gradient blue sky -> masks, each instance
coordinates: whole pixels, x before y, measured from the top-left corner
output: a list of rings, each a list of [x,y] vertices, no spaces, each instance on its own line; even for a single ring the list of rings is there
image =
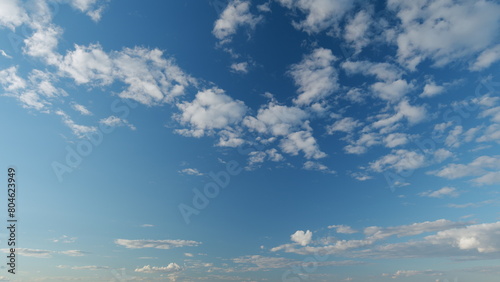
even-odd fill
[[[0,158],[4,170],[2,183],[6,183],[7,167],[17,167],[18,191],[17,275],[8,274],[5,262],[0,268],[1,281],[255,281],[498,281],[500,256],[500,152],[500,3],[490,0],[353,1],[341,0],[285,0],[263,1],[227,0],[189,1],[74,0],[4,0],[0,2]],[[7,232],[0,233],[1,251],[7,255]],[[1,196],[0,206],[7,206],[6,198]]]

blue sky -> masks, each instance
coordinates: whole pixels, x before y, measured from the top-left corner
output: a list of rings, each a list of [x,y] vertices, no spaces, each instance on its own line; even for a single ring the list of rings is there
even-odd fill
[[[500,270],[499,153],[500,133],[500,5],[497,1],[447,0],[402,1],[290,0],[256,1],[234,0],[185,1],[5,0],[0,2],[0,153],[6,182],[8,166],[17,168],[17,263],[15,276],[7,272],[6,259],[0,268],[1,281],[456,281],[497,281]],[[0,233],[0,250],[7,256],[7,232]]]

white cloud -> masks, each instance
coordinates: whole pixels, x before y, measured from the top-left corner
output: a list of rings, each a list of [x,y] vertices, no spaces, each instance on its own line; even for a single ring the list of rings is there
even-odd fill
[[[197,246],[201,244],[201,242],[194,241],[190,240],[136,240],[120,239],[116,239],[115,244],[131,249],[151,248],[162,249],[169,249],[179,247],[186,247]]]
[[[446,149],[441,148],[439,149],[438,149],[433,152],[434,160],[438,163],[439,163],[445,160],[454,156],[454,154]]]
[[[332,134],[337,131],[343,132],[350,133],[356,129],[358,127],[362,125],[362,123],[355,119],[351,117],[347,117],[340,120],[338,120],[333,124],[326,127],[327,134]]]
[[[331,170],[326,166],[318,162],[308,161],[304,163],[303,168],[307,170],[311,170],[324,172],[329,173],[335,173],[335,171]]]
[[[444,92],[445,90],[445,88],[443,86],[437,85],[433,82],[428,82],[424,87],[423,92],[418,96],[423,97],[433,97],[438,95]]]
[[[26,81],[22,78],[17,75],[18,70],[18,66],[13,66],[6,69],[0,70],[0,83],[5,90],[10,92],[25,88],[27,85]]]
[[[500,238],[498,235],[500,231],[500,222],[496,222],[494,223],[489,223],[466,226],[465,228],[455,228],[438,232],[437,234],[426,237],[425,239],[433,244],[441,244],[450,245],[461,250],[474,250],[480,253],[485,253],[500,252]]]
[[[139,268],[135,269],[135,272],[148,273],[166,273],[177,272],[183,269],[176,263],[170,263],[166,266],[162,267],[158,267],[147,265],[141,268]]]
[[[25,45],[23,48],[24,52],[30,56],[34,57],[39,58],[50,64],[60,64],[61,55],[55,52],[57,48],[59,39],[62,33],[62,29],[59,27],[52,24],[47,24],[37,23],[37,27],[32,35],[24,40]]]
[[[480,176],[480,177],[472,180],[478,184],[485,184],[489,185],[497,183],[500,181],[499,177],[498,179],[500,168],[500,156],[480,156],[471,162],[467,164],[449,164],[439,170],[435,171],[431,171],[430,173],[444,178],[451,179],[455,179],[464,177],[469,176]]]
[[[431,270],[418,271],[416,270],[397,270],[391,277],[392,279],[396,279],[400,277],[407,277],[419,275],[423,275],[438,276],[443,275],[443,273]]]
[[[350,44],[355,50],[355,54],[360,53],[364,47],[368,45],[370,41],[369,36],[369,30],[373,20],[372,17],[373,10],[371,9],[367,10],[362,10],[357,13],[354,17],[350,18],[348,22],[344,28],[344,40]]]
[[[74,45],[75,50],[67,53],[61,61],[59,67],[61,71],[74,79],[77,84],[89,83],[95,81],[94,83],[102,85],[109,85],[113,80],[113,62],[109,55],[104,51],[100,45],[92,44],[93,45],[86,46]]]
[[[230,67],[233,72],[240,73],[244,73],[244,74],[248,73],[248,63],[246,62],[242,62],[238,63],[232,63]]]
[[[177,106],[182,112],[174,117],[183,124],[189,125],[191,129],[177,130],[177,132],[183,135],[188,136],[200,137],[206,134],[212,134],[215,129],[222,129],[241,121],[247,110],[247,108],[242,101],[236,100],[225,94],[223,90],[216,88],[212,88],[197,93],[195,99],[191,102],[178,103]]]
[[[460,194],[459,193],[454,187],[443,187],[443,188],[436,190],[430,190],[423,192],[419,193],[419,196],[426,197],[435,198],[452,197],[456,197]]]
[[[304,121],[309,116],[306,112],[299,108],[279,105],[272,101],[268,104],[263,106],[259,109],[256,117],[247,116],[242,123],[249,128],[260,133],[270,134],[274,136],[281,136],[286,135],[296,130],[301,127]]]
[[[358,232],[358,231],[353,229],[352,227],[344,225],[332,225],[327,227],[330,229],[335,229],[337,233],[342,234],[353,234]]]
[[[381,115],[382,118],[372,124],[373,127],[377,128],[390,126],[394,124],[404,118],[408,121],[410,125],[416,124],[424,120],[427,116],[427,111],[425,106],[411,106],[407,100],[403,100],[398,104],[394,108],[396,113],[391,116]]]
[[[306,55],[300,63],[291,66],[290,73],[299,89],[298,90],[299,95],[294,101],[295,104],[300,105],[307,105],[320,100],[328,96],[338,89],[338,74],[332,64],[337,58],[332,54],[331,50],[322,48],[317,48],[310,54]]]
[[[397,30],[396,41],[398,48],[398,60],[412,70],[421,62],[426,59],[431,59],[436,67],[442,66],[454,61],[468,57],[484,50],[492,44],[498,33],[500,25],[500,5],[492,1],[479,1],[471,0],[457,1],[439,0],[431,1],[427,0],[419,1],[389,0],[387,4],[389,9],[396,12],[402,24]]]
[[[312,135],[310,131],[299,131],[297,132],[291,133],[288,135],[281,141],[280,146],[283,151],[292,155],[297,155],[299,151],[302,151],[307,159],[311,159],[312,158],[316,159],[323,158],[328,155],[320,150],[315,138]]]
[[[493,47],[482,52],[478,57],[474,63],[470,68],[471,70],[476,71],[484,69],[489,67],[494,63],[499,60],[500,60],[500,44]]]
[[[290,236],[290,237],[292,241],[301,245],[301,246],[305,246],[309,244],[311,242],[312,238],[312,232],[308,230],[305,232],[301,230],[299,230]]]
[[[221,40],[221,43],[225,43],[231,41],[232,37],[237,31],[238,27],[247,27],[253,30],[257,24],[262,20],[262,16],[255,16],[249,11],[250,5],[250,1],[240,0],[231,0],[228,4],[224,11],[220,15],[219,19],[217,19],[214,25],[212,32],[217,39]]]
[[[412,90],[414,86],[410,83],[403,79],[399,79],[394,81],[388,82],[378,82],[374,83],[371,87],[372,91],[380,98],[384,100],[391,101],[395,101],[399,100]]]
[[[72,130],[75,135],[81,138],[82,138],[87,134],[94,132],[98,129],[94,126],[86,126],[77,124],[71,119],[69,115],[68,115],[64,112],[60,110],[59,110],[55,112],[57,115],[61,116],[64,123]]]
[[[92,115],[92,114],[85,106],[75,103],[74,103],[71,105],[73,109],[79,112],[80,114],[85,115]]]
[[[305,19],[299,22],[292,22],[295,28],[303,30],[308,33],[317,33],[331,28],[341,20],[347,12],[353,8],[354,4],[352,1],[346,0],[278,0],[280,4],[290,9],[298,9],[306,15]]]
[[[179,172],[184,174],[191,175],[200,176],[205,175],[197,170],[198,169],[192,168],[185,168],[187,169],[183,169],[180,171]]]
[[[75,8],[87,14],[94,22],[98,22],[101,19],[104,8],[103,4],[99,5],[100,0],[70,0],[70,4]]]
[[[12,30],[24,23],[28,20],[28,17],[25,10],[21,5],[20,1],[16,0],[4,0],[0,2],[0,25],[8,28]]]
[[[417,152],[401,149],[399,150],[395,150],[390,154],[384,156],[375,161],[370,163],[370,168],[375,171],[380,172],[390,169],[393,169],[399,172],[407,170],[414,170],[421,167],[425,166],[425,156]]]
[[[366,76],[373,76],[380,80],[390,82],[400,79],[404,72],[401,69],[394,65],[386,62],[382,63],[376,63],[368,61],[346,61],[341,64],[341,67],[345,70],[347,74],[362,74]]]
[[[110,116],[106,118],[100,120],[99,123],[106,125],[110,127],[117,127],[126,126],[130,128],[132,130],[136,130],[136,127],[128,122],[127,120],[114,116]]]
[[[5,51],[0,49],[0,55],[1,55],[7,58],[12,59],[12,57],[5,52]]]
[[[391,133],[385,137],[383,141],[384,141],[386,147],[391,148],[392,148],[406,144],[409,140],[408,139],[407,134],[401,133]]]

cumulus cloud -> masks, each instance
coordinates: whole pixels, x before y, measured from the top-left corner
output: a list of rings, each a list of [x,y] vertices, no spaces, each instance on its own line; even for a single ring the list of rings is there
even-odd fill
[[[332,54],[331,50],[323,48],[317,48],[310,54],[306,55],[300,63],[291,66],[290,73],[299,89],[298,90],[299,95],[294,101],[295,104],[300,105],[309,105],[310,103],[318,101],[332,94],[339,86],[337,81],[338,79],[338,73],[332,64],[337,58]]]
[[[343,132],[350,133],[356,129],[358,127],[362,125],[362,122],[359,121],[351,117],[348,117],[338,120],[334,123],[333,124],[326,127],[327,134],[334,134],[334,132]]]
[[[352,1],[346,0],[277,0],[281,5],[289,9],[298,9],[305,15],[305,19],[298,22],[293,22],[294,27],[309,33],[317,33],[334,27],[345,15],[349,11],[353,8],[354,4]]]
[[[238,28],[242,27],[246,27],[250,29],[254,29],[257,24],[262,20],[262,17],[253,15],[250,11],[250,1],[240,0],[231,0],[228,4],[215,23],[212,32],[217,39],[221,40],[221,43],[226,43],[231,41],[232,37],[237,31]]]
[[[248,73],[248,63],[246,62],[241,62],[239,63],[235,63],[231,64],[230,68],[232,72],[239,73],[244,73],[244,74]]]
[[[359,11],[354,17],[350,18],[344,28],[344,32],[343,36],[345,41],[351,45],[354,48],[355,52],[354,54],[359,54],[365,46],[366,47],[370,42],[370,35],[369,31],[373,21],[372,15],[373,11],[372,9],[366,9]]]
[[[23,4],[18,0],[5,0],[0,2],[0,25],[8,28],[12,30],[24,23],[28,20],[28,16],[21,4]]]
[[[177,130],[178,133],[187,136],[199,137],[212,134],[217,129],[223,129],[229,126],[240,122],[248,109],[242,101],[236,100],[225,94],[223,90],[216,88],[212,88],[197,93],[195,99],[190,102],[186,102],[178,103],[177,106],[182,112],[174,117],[182,123],[191,127],[187,129]]]
[[[301,246],[305,246],[309,244],[311,242],[312,238],[312,232],[308,230],[306,231],[299,230],[290,236],[290,237],[292,241],[301,245]]]
[[[472,0],[456,1],[439,0],[435,1],[417,1],[391,0],[386,4],[389,10],[396,12],[401,24],[396,33],[395,43],[398,47],[398,60],[412,70],[425,59],[431,59],[438,68],[454,61],[469,57],[490,47],[497,35],[500,27],[500,5],[493,1],[476,1]]]
[[[260,133],[269,134],[276,136],[283,136],[288,134],[301,128],[304,122],[309,115],[303,110],[297,107],[282,106],[272,101],[269,103],[261,107],[255,117],[249,116],[245,117],[243,124],[252,130]]]
[[[370,168],[375,171],[380,172],[390,169],[392,169],[398,172],[409,170],[414,170],[424,166],[425,164],[425,156],[414,151],[410,151],[403,149],[398,149],[400,150],[395,150],[390,154],[384,156],[375,161],[370,163]]]
[[[327,154],[321,151],[315,139],[310,131],[300,131],[291,133],[281,140],[280,147],[283,151],[292,155],[297,155],[301,150],[307,159],[318,159],[323,158],[327,156]]]

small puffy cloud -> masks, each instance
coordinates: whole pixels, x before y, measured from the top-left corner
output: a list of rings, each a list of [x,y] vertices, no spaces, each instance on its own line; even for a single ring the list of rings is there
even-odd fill
[[[298,129],[303,125],[304,121],[309,115],[303,110],[297,107],[291,107],[279,105],[272,101],[268,104],[263,106],[259,109],[256,117],[249,116],[245,117],[243,124],[252,130],[261,133],[270,134],[274,136],[284,136]]]
[[[117,127],[126,126],[130,128],[132,130],[136,130],[136,127],[128,122],[127,120],[114,116],[110,116],[106,118],[100,120],[99,123],[112,127]]]
[[[262,16],[254,16],[250,11],[250,1],[240,0],[231,0],[220,16],[216,21],[213,28],[212,32],[217,39],[221,40],[221,43],[225,43],[231,41],[232,37],[237,31],[238,28],[242,27],[246,27],[250,29],[254,29],[257,24],[262,20]]]
[[[290,237],[292,241],[301,245],[301,246],[305,246],[309,244],[311,242],[312,238],[312,232],[308,230],[305,232],[301,230],[299,230],[290,236]]]
[[[344,16],[344,15],[354,7],[353,1],[345,0],[277,0],[281,5],[289,9],[297,9],[304,13],[306,18],[299,22],[293,22],[294,27],[309,33],[318,33],[324,30],[333,28]]]
[[[369,31],[370,27],[373,22],[372,13],[373,13],[371,9],[359,11],[354,17],[350,18],[344,28],[344,32],[343,36],[345,41],[349,43],[355,50],[355,54],[360,53],[364,47],[368,45],[370,41],[369,36]]]
[[[190,129],[178,130],[176,131],[182,135],[198,137],[213,133],[214,129],[222,129],[236,123],[240,122],[248,109],[242,101],[236,100],[225,94],[223,90],[216,88],[212,88],[197,93],[195,99],[190,102],[183,102],[176,105],[182,112],[175,116],[182,124],[189,125]]]
[[[336,70],[332,65],[337,58],[332,54],[331,50],[323,48],[317,48],[310,54],[306,55],[300,63],[292,65],[289,72],[298,87],[298,96],[293,102],[298,105],[308,105],[314,102],[316,102],[328,96],[339,88],[338,81],[338,74]]]
[[[5,90],[10,92],[11,91],[15,91],[27,87],[27,83],[24,79],[17,75],[18,67],[13,66],[6,69],[0,70],[0,83]]]
[[[135,269],[135,272],[148,273],[166,273],[177,272],[183,269],[176,263],[170,263],[166,266],[162,267],[158,267],[147,265],[141,268],[139,268]]]
[[[187,169],[183,169],[180,171],[179,172],[184,174],[191,175],[200,176],[204,175],[204,174],[200,172],[195,168],[185,168]]]
[[[370,168],[375,171],[380,172],[390,169],[396,170],[398,172],[409,170],[414,170],[424,166],[425,164],[425,156],[417,152],[401,149],[399,150],[395,150],[390,154],[384,156],[375,161],[370,163]]]
[[[290,134],[280,141],[280,147],[283,151],[292,155],[297,155],[301,150],[307,159],[318,159],[323,158],[328,155],[320,150],[315,138],[312,135],[310,131],[299,131]]]
[[[378,82],[374,83],[371,87],[372,91],[380,98],[384,100],[393,101],[399,100],[412,90],[414,86],[410,83],[403,79],[399,79],[394,81],[388,82]]]
[[[436,190],[430,190],[423,192],[419,193],[419,196],[425,197],[436,198],[452,197],[456,197],[460,194],[459,193],[454,187],[443,187],[443,188]]]
[[[246,62],[241,62],[239,63],[235,63],[231,64],[230,68],[232,72],[239,73],[244,73],[244,74],[248,73],[248,63]]]
[[[442,162],[443,161],[454,156],[454,154],[446,149],[441,148],[433,152],[434,160],[438,163]]]
[[[353,131],[358,127],[362,125],[362,123],[355,119],[351,117],[348,117],[338,120],[334,123],[333,124],[326,127],[327,134],[332,134],[335,132],[344,132],[349,133]]]
[[[445,90],[445,88],[443,86],[437,85],[433,82],[432,82],[425,84],[423,91],[420,95],[420,97],[433,97],[438,95],[444,92]]]
[[[201,244],[201,242],[194,241],[190,240],[136,240],[120,239],[116,239],[115,244],[131,249],[151,248],[162,249],[169,249],[179,247],[193,246],[197,246]]]
[[[101,19],[103,11],[104,11],[104,6],[101,0],[70,0],[70,4],[75,8],[88,15],[93,21],[97,22]]]
[[[406,144],[409,141],[408,138],[407,134],[401,133],[391,133],[386,136],[383,141],[384,141],[385,146],[389,148],[392,148]]]

